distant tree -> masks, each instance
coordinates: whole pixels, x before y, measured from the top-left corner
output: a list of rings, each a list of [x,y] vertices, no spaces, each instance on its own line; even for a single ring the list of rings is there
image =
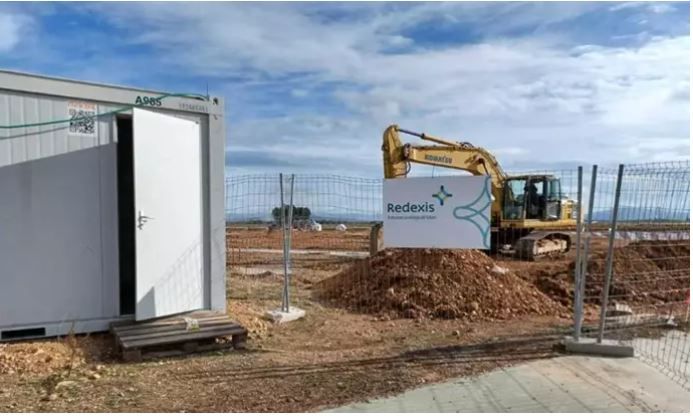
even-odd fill
[[[311,210],[307,207],[298,207],[294,206],[292,215],[294,220],[306,220],[310,219],[311,215]],[[281,207],[276,207],[272,209],[271,214],[275,222],[279,224],[281,223]],[[287,204],[285,207],[285,215],[288,220],[289,208]]]
[[[272,217],[274,220],[274,222],[278,224],[281,223],[281,209],[280,207],[277,207],[273,208],[271,213]]]

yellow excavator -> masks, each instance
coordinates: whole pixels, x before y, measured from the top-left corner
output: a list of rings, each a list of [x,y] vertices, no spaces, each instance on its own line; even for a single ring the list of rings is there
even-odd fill
[[[493,201],[491,207],[491,251],[512,254],[516,257],[529,260],[567,252],[570,248],[572,231],[576,229],[577,202],[563,197],[560,180],[553,176],[544,174],[507,176],[493,155],[486,150],[466,142],[454,142],[407,130],[391,125],[384,132],[382,146],[385,178],[390,179],[407,177],[412,163],[442,167],[466,171],[474,175],[487,175],[491,177]],[[402,143],[399,133],[410,135],[437,144],[422,146]],[[371,237],[371,252],[380,247],[380,230],[376,229]]]

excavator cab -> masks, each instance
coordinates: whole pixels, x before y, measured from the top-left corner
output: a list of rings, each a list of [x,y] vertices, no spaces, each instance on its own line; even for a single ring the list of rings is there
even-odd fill
[[[503,210],[503,220],[528,220],[555,221],[561,219],[561,191],[560,180],[552,176],[546,175],[522,176],[509,177],[505,183]]]

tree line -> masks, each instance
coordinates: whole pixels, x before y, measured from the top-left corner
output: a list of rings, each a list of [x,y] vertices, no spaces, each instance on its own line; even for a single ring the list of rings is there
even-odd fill
[[[299,207],[293,206],[293,220],[306,220],[310,219],[311,215],[311,210],[307,207]],[[272,209],[272,217],[276,223],[281,223],[281,207],[276,207]],[[285,204],[284,208],[285,212],[285,218],[289,219],[288,218],[290,206]]]

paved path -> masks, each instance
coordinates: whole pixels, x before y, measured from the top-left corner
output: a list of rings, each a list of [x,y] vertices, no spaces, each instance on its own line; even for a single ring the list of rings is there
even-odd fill
[[[557,358],[535,361],[499,370],[476,377],[423,387],[394,397],[349,405],[329,412],[663,412],[689,412],[689,391],[638,359],[632,358],[609,358],[578,356],[563,356]]]

